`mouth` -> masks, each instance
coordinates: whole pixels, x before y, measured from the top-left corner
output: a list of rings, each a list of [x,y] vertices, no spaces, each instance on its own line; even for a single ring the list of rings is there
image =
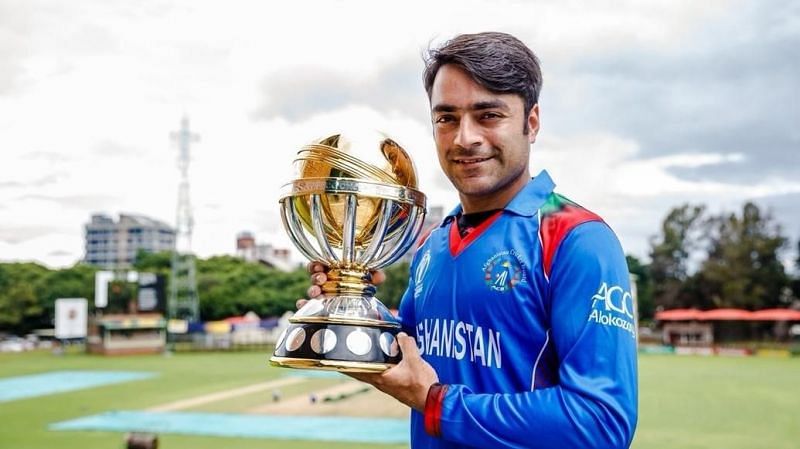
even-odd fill
[[[491,157],[488,157],[484,158],[474,158],[454,159],[453,161],[454,163],[462,165],[472,165],[487,161],[491,159]]]

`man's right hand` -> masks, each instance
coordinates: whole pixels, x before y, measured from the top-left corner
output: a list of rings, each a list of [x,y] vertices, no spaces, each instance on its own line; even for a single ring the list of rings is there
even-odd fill
[[[323,295],[322,288],[321,286],[327,281],[327,272],[329,267],[317,261],[312,261],[307,265],[307,269],[310,275],[311,286],[307,290],[306,294],[308,299],[304,298],[298,299],[296,303],[297,310],[303,307],[309,299],[322,299]],[[372,284],[379,285],[385,281],[385,273],[381,270],[371,271],[372,279]]]
[[[321,286],[327,281],[327,272],[329,268],[320,262],[312,261],[307,265],[307,269],[310,275],[311,286],[307,290],[306,294],[309,299],[316,299],[322,297],[322,290]],[[296,300],[296,307],[298,310],[304,306],[307,303],[308,299],[304,298]]]

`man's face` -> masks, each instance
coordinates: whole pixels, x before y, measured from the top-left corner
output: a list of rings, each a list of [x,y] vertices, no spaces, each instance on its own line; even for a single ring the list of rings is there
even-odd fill
[[[500,203],[492,208],[502,208],[529,179],[529,160],[530,144],[535,141],[539,125],[537,104],[526,117],[522,98],[514,94],[498,94],[490,92],[478,84],[460,67],[453,65],[444,65],[438,71],[433,84],[430,101],[434,135],[440,164],[444,172],[458,191],[465,208],[470,202],[482,205],[496,197]],[[528,123],[528,133],[523,132]]]

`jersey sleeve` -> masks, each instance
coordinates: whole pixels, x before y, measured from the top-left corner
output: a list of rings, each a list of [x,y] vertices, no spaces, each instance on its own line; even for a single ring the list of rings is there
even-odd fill
[[[399,317],[401,322],[402,330],[409,335],[414,336],[415,334],[414,300],[413,296],[414,286],[413,276],[409,276],[408,286],[401,299],[399,307]]]
[[[560,361],[558,385],[552,387],[504,394],[477,394],[464,385],[449,385],[431,410],[435,410],[436,426],[441,438],[470,446],[500,448],[628,448],[631,442],[637,419],[636,337],[628,270],[623,252],[614,233],[603,222],[588,222],[575,227],[560,244],[554,257],[549,283],[549,303],[551,308],[550,337]]]
[[[414,297],[415,283],[413,274],[415,271],[417,257],[416,253],[410,265],[409,263],[409,277],[406,289],[400,301],[399,308],[399,317],[403,331],[409,335],[414,336],[416,331],[415,330]]]

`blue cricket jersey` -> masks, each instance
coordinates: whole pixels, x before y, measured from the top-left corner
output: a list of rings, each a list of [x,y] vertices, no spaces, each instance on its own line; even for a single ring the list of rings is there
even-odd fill
[[[462,239],[455,221],[461,207],[455,209],[418,249],[411,264],[409,286],[401,302],[400,312],[404,330],[415,337],[423,358],[433,366],[445,387],[433,408],[424,414],[411,410],[411,446],[415,448],[624,448],[630,446],[637,420],[636,326],[625,256],[614,233],[599,217],[552,191],[555,185],[544,170],[527,184],[508,205]]]

